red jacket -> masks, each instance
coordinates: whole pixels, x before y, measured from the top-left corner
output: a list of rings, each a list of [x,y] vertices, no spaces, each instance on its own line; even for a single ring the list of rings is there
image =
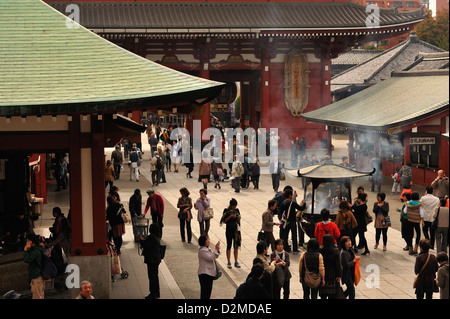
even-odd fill
[[[163,199],[161,195],[155,193],[154,195],[155,195],[153,199],[150,198],[150,196],[148,197],[144,212],[145,216],[148,211],[150,209],[151,214],[158,214],[162,216],[163,216],[164,212],[164,203]]]
[[[340,236],[340,232],[337,226],[334,222],[331,221],[325,224],[323,222],[319,222],[316,226],[314,235],[318,240],[320,245],[323,245],[323,238],[326,234],[330,234],[334,239],[335,243],[337,243],[337,240]]]

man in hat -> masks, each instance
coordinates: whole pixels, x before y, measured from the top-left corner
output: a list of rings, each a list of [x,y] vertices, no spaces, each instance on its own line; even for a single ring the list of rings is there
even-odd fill
[[[151,214],[152,218],[152,223],[159,225],[161,238],[162,236],[163,225],[164,205],[164,201],[161,195],[160,194],[156,194],[153,189],[149,189],[151,190],[147,190],[148,197],[144,211],[144,216],[146,215],[149,209],[150,209]]]

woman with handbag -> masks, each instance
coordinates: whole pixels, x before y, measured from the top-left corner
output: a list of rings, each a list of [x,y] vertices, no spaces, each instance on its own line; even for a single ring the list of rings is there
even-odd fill
[[[303,287],[304,299],[317,299],[319,288],[325,284],[325,270],[322,256],[319,252],[319,241],[315,238],[311,238],[307,245],[307,251],[301,255],[299,262],[299,273],[300,281]],[[308,280],[311,274],[314,282]]]
[[[346,289],[343,294],[350,299],[355,299],[355,262],[361,258],[358,256],[356,256],[352,248],[352,242],[349,236],[345,236],[341,238],[339,245],[341,249],[340,258],[341,258],[342,274],[342,283],[346,285]]]
[[[207,191],[205,188],[201,188],[199,192],[200,196],[194,204],[194,208],[198,211],[197,218],[197,219],[199,223],[200,230],[200,234],[203,235],[208,236],[208,234],[210,226],[210,220],[205,218],[204,213],[205,210],[210,207],[211,203],[211,199],[207,197]]]
[[[224,176],[222,163],[221,163],[219,158],[213,158],[213,160],[211,164],[211,171],[214,178],[215,184],[214,188],[218,188],[221,189],[220,180],[223,176]]]
[[[345,236],[349,236],[355,245],[355,238],[357,230],[358,223],[356,219],[351,210],[352,207],[349,202],[345,200],[341,200],[339,203],[339,207],[335,222],[340,232],[341,237]]]
[[[436,273],[439,267],[439,266],[434,255],[429,253],[431,246],[429,239],[423,239],[419,241],[420,253],[416,258],[414,270],[417,276],[414,282],[415,293],[418,299],[423,299],[425,295],[427,299],[432,299],[433,292],[438,292],[438,288],[436,282]]]
[[[203,184],[203,188],[207,189],[207,185],[210,177],[211,171],[211,164],[209,160],[205,160],[205,159],[202,155],[201,161],[199,165],[199,178],[202,182]],[[207,155],[208,154],[203,155],[206,157]]]
[[[106,219],[109,223],[110,226],[114,244],[118,255],[120,255],[120,250],[123,242],[122,237],[125,232],[125,226],[124,221],[122,217],[122,213],[125,213],[125,209],[121,203],[117,201],[116,195],[112,195],[107,197]]]
[[[332,235],[326,234],[323,238],[323,247],[320,251],[321,255],[322,255],[325,269],[325,284],[320,288],[319,292],[322,299],[335,299],[336,297],[337,291],[340,285],[342,274],[340,255],[339,251],[335,244],[335,241]]]
[[[367,194],[361,192],[358,196],[357,201],[353,204],[352,209],[358,225],[356,229],[357,233],[359,237],[359,243],[358,248],[366,248],[362,255],[370,254],[368,247],[367,241],[365,237],[365,233],[367,230],[366,213],[367,215],[367,206],[366,204]]]
[[[182,242],[185,242],[185,227],[187,234],[188,242],[190,245],[192,237],[191,222],[192,216],[191,212],[192,206],[192,201],[190,197],[189,198],[190,193],[187,188],[183,187],[180,190],[181,197],[178,199],[177,208],[179,208],[178,217],[180,221],[180,231]]]
[[[237,209],[237,202],[233,197],[229,203],[228,207],[224,209],[220,224],[226,223],[226,236],[227,244],[226,253],[228,264],[227,262],[227,267],[231,269],[231,260],[230,262],[231,254],[231,248],[234,247],[234,258],[235,262],[234,265],[236,268],[240,268],[240,264],[238,262],[238,252],[241,245],[241,241],[240,224],[241,215],[239,209]]]
[[[198,258],[199,262],[198,273],[201,291],[200,298],[203,299],[210,299],[211,294],[214,280],[217,274],[216,260],[220,254],[220,241],[215,245],[215,249],[214,251],[209,247],[210,243],[210,239],[205,235],[201,235],[198,241],[200,248],[198,252]]]
[[[385,201],[385,197],[386,197],[385,193],[377,193],[377,202],[374,203],[373,209],[373,213],[375,213],[375,223],[374,227],[376,228],[375,244],[374,249],[377,249],[378,247],[381,234],[383,235],[383,251],[387,251],[387,231],[389,226],[386,222],[386,220],[389,216],[389,203]]]

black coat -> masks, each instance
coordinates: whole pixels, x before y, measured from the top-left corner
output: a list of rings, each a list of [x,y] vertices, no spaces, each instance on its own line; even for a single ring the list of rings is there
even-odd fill
[[[140,243],[142,248],[143,248],[144,263],[152,265],[159,265],[161,261],[160,248],[160,238],[154,235],[155,234],[150,234],[146,239],[141,241]]]
[[[354,283],[355,279],[355,262],[352,260],[356,257],[352,249],[351,248],[348,250],[342,249],[340,254],[341,258],[342,272],[342,283]]]
[[[358,225],[357,230],[360,231],[367,231],[366,222],[366,213],[368,208],[366,204],[360,204],[362,205],[356,204],[355,203],[352,207],[354,215]]]
[[[124,224],[124,222],[121,215],[121,212],[125,212],[123,205],[119,203],[114,203],[114,204],[107,207],[106,214],[106,218],[109,222],[112,227],[116,226],[120,224]]]
[[[260,279],[253,277],[251,277],[247,279],[244,290],[243,299],[271,299],[271,296],[263,285]]]
[[[141,216],[142,214],[142,197],[139,198],[135,195],[134,195],[130,197],[129,204],[129,208],[130,214],[132,217]]]
[[[325,270],[325,280],[327,281],[331,281],[336,279],[334,278],[341,278],[342,276],[342,268],[341,264],[340,255],[338,248],[324,248],[320,251],[321,255],[322,253]]]
[[[294,199],[291,206],[291,200],[285,199],[281,205],[281,211],[283,215],[283,212],[289,222],[291,222],[295,223],[296,221],[296,210],[305,210],[306,208],[306,204],[300,205],[296,202],[295,203]],[[289,206],[290,208],[290,214],[289,211]]]

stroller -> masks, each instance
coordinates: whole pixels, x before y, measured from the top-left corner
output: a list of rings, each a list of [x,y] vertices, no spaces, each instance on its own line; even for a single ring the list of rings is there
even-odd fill
[[[111,276],[112,282],[116,282],[117,281],[117,277],[119,274],[121,279],[127,279],[129,275],[128,271],[124,271],[122,267],[121,268],[120,258],[117,253],[117,251],[115,247],[112,242],[108,241],[105,243],[107,244],[107,248],[111,256]]]

